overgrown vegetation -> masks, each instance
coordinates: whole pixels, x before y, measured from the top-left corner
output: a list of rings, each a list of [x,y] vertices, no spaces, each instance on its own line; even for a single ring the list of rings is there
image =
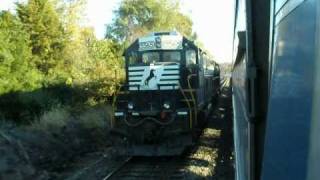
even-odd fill
[[[180,5],[178,0],[122,0],[119,7],[115,12],[113,22],[106,27],[106,39],[99,39],[95,36],[93,28],[85,25],[83,13],[86,5],[86,0],[27,0],[16,3],[16,11],[0,11],[0,151],[2,155],[0,159],[0,179],[38,179],[49,179],[48,174],[36,171],[63,168],[76,156],[110,145],[110,139],[107,134],[111,112],[108,103],[115,91],[117,85],[123,81],[124,75],[124,62],[122,56],[124,49],[135,39],[152,31],[169,31],[176,30],[191,39],[196,40],[196,35],[192,30],[192,22],[190,18],[180,12]]]
[[[166,31],[177,30],[191,38],[196,37],[192,30],[192,22],[189,17],[181,13],[179,1],[173,0],[122,0],[119,7],[115,12],[115,17],[112,23],[106,27],[106,39],[99,39],[95,36],[93,28],[85,25],[85,16],[84,11],[86,4],[86,0],[29,0],[16,3],[16,12],[0,11],[0,117],[18,122],[29,123],[40,118],[42,114],[58,107],[73,109],[89,105],[95,105],[107,102],[115,91],[117,85],[124,79],[124,62],[122,56],[123,51],[135,38],[153,31]]]
[[[84,108],[79,112],[73,112],[67,107],[59,107],[53,108],[48,111],[43,113],[37,121],[33,121],[31,125],[18,127],[11,123],[0,121],[0,179],[59,179],[57,172],[61,171],[71,164],[75,158],[90,152],[102,150],[108,148],[112,143],[108,133],[108,120],[109,118],[107,106],[100,105]]]

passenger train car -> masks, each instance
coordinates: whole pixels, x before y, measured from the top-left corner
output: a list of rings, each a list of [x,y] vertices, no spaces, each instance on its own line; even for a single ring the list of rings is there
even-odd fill
[[[320,0],[236,0],[236,11],[234,31],[234,42],[233,65],[232,83],[234,118],[234,128],[236,171],[236,180],[283,180],[287,179],[294,180],[314,180],[320,178],[320,55]]]
[[[114,118],[111,125],[114,133],[126,139],[126,144],[127,154],[138,156],[160,156],[177,155],[183,152],[185,148],[193,143],[197,133],[205,122],[205,117],[213,103],[213,99],[218,93],[220,82],[220,74],[219,65],[213,61],[208,59],[205,53],[191,41],[176,32],[156,32],[139,38],[128,47],[124,54],[126,62],[126,84],[122,85],[114,101]]]

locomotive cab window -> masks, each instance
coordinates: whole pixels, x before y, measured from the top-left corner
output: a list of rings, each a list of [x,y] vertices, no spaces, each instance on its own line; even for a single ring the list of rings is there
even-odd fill
[[[130,65],[139,63],[138,54],[137,52],[131,52],[129,56],[129,63]]]
[[[181,55],[179,51],[166,51],[164,52],[163,53],[163,62],[180,62],[181,60]]]
[[[146,64],[158,62],[160,61],[160,56],[159,52],[144,52],[142,55],[142,62]]]
[[[189,65],[196,64],[196,54],[195,50],[187,50],[186,53],[186,65],[188,66]]]

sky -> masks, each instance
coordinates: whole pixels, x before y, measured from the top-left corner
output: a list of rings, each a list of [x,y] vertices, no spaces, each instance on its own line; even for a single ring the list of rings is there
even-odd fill
[[[207,50],[214,56],[216,61],[220,62],[231,62],[233,29],[234,7],[234,0],[181,0],[182,12],[190,16],[193,21],[193,29],[197,34],[199,39],[204,45]],[[106,25],[111,23],[113,18],[113,10],[116,10],[122,0],[87,0],[87,9],[86,7],[87,21],[88,25],[93,26],[97,37],[102,38],[104,37]],[[0,10],[14,10],[14,3],[18,0],[0,0]],[[22,1],[26,0],[19,0]]]

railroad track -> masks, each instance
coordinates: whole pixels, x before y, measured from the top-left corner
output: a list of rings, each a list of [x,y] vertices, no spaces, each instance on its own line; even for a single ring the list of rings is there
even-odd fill
[[[106,176],[102,179],[105,180],[107,180],[112,178],[112,176],[113,178],[115,174],[128,164],[128,163],[132,158],[133,157],[129,157],[126,159],[121,163],[114,169]]]
[[[158,179],[186,179],[187,176],[184,167],[184,160],[180,159],[176,157],[170,158],[129,158],[103,178],[103,180],[116,179]]]

